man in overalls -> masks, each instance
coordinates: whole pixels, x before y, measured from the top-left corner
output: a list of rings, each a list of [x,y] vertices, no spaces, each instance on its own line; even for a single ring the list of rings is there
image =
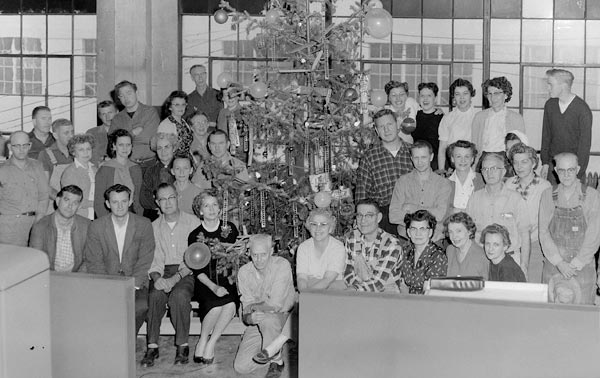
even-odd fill
[[[549,188],[543,192],[540,203],[539,222],[539,237],[545,259],[542,276],[542,283],[548,283],[553,275],[560,272],[566,279],[573,277],[579,282],[582,292],[582,303],[593,305],[595,300],[596,278],[594,255],[600,244],[600,193],[594,189],[581,183],[577,176],[580,168],[576,154],[571,153],[560,153],[554,157],[555,163],[555,170],[561,183],[555,188]]]

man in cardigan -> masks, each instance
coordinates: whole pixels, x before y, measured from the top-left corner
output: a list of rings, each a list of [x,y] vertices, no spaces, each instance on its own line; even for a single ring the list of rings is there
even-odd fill
[[[118,129],[125,129],[131,133],[133,137],[133,149],[130,159],[141,166],[143,171],[149,166],[153,164],[155,154],[149,149],[150,138],[156,134],[160,121],[158,113],[154,107],[143,104],[138,101],[137,92],[137,85],[128,81],[122,81],[115,86],[115,93],[125,108],[114,117],[109,130],[109,134]]]
[[[136,335],[146,318],[148,307],[148,271],[153,260],[155,245],[155,241],[150,220],[129,212],[129,208],[132,204],[131,191],[128,187],[120,184],[115,184],[107,189],[104,194],[106,204],[111,213],[94,220],[90,226],[84,250],[84,262],[89,273],[131,277],[135,278],[135,317]]]
[[[72,272],[80,271],[83,267],[83,251],[87,235],[90,220],[77,214],[83,195],[82,189],[75,185],[69,185],[62,188],[57,194],[56,199],[57,210],[51,214],[46,216],[34,224],[31,233],[29,246],[43,251],[48,254],[51,271]]]
[[[571,92],[574,77],[571,72],[563,69],[551,69],[546,72],[548,86],[551,98],[547,100],[544,110],[541,151],[541,161],[548,173],[547,179],[554,185],[558,184],[552,157],[560,153],[569,152],[577,156],[580,168],[577,178],[584,180],[589,159],[592,136],[592,112],[584,100]]]

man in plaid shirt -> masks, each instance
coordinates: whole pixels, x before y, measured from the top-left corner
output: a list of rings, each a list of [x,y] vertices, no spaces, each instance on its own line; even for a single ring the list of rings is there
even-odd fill
[[[378,225],[382,218],[382,214],[375,200],[365,199],[358,201],[356,219],[358,229],[353,230],[346,238],[345,245],[347,256],[344,280],[348,288],[359,291],[380,292],[399,292],[398,285],[399,281],[398,268],[402,259],[402,249],[397,238],[381,229]]]
[[[381,141],[366,152],[361,160],[357,171],[356,202],[368,198],[372,198],[378,203],[382,216],[379,226],[387,232],[396,235],[396,227],[389,222],[389,206],[396,180],[402,175],[412,171],[413,165],[410,156],[410,146],[399,137],[399,126],[396,119],[396,115],[391,109],[382,109],[375,114],[373,118],[377,133]]]

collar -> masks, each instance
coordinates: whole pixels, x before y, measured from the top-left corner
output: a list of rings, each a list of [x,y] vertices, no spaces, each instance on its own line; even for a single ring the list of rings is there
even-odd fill
[[[93,168],[94,164],[90,161],[89,163],[88,161],[88,167],[86,167],[79,162],[75,157],[74,159],[74,163],[76,168],[80,168],[88,170],[91,168]]]
[[[470,168],[469,171],[466,182],[473,182],[476,176],[476,173],[472,170],[474,169]],[[460,181],[456,173],[456,169],[447,180],[453,181],[457,183],[461,182]]]
[[[119,227],[127,227],[130,216],[129,211],[126,216],[126,218],[125,222],[123,226],[119,226],[119,225],[115,220],[114,216],[111,213],[111,222],[112,222],[114,226]]]

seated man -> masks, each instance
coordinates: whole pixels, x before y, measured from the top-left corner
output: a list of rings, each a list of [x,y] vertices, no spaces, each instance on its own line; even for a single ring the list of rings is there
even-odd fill
[[[431,163],[434,158],[432,146],[428,142],[419,140],[414,143],[410,149],[414,170],[398,178],[395,185],[390,204],[390,222],[398,225],[398,234],[407,239],[406,229],[404,223],[405,214],[413,213],[418,210],[426,210],[435,216],[438,225],[432,238],[434,242],[443,238],[443,218],[448,210],[452,188],[450,181],[432,172]]]
[[[175,344],[177,348],[174,364],[176,365],[188,363],[189,348],[188,343],[191,307],[190,301],[194,293],[194,278],[191,271],[183,262],[184,253],[187,248],[188,235],[201,224],[198,218],[179,210],[177,192],[172,184],[161,183],[156,192],[156,201],[160,208],[162,215],[152,223],[155,240],[154,258],[148,274],[151,280],[150,285],[148,303],[148,331],[147,335],[148,349],[141,363],[144,367],[154,366],[154,360],[159,356],[158,345],[158,340],[160,333],[160,326],[168,304],[170,312],[170,319],[175,330]]]
[[[268,345],[280,334],[296,298],[290,264],[286,259],[276,256],[272,256],[273,250],[272,236],[260,234],[252,237],[249,243],[249,250],[252,261],[241,267],[238,273],[238,287],[241,297],[243,321],[248,325],[242,337],[234,362],[234,370],[240,374],[247,374],[261,367],[261,365],[253,361],[253,356],[260,352],[263,345]],[[272,361],[268,369],[275,372],[283,370],[283,362],[281,358]]]
[[[377,203],[370,199],[362,199],[357,204],[356,221],[358,229],[353,230],[346,238],[345,247],[347,253],[344,280],[348,288],[359,291],[382,292],[386,291],[399,292],[398,285],[399,277],[396,272],[402,258],[402,249],[397,238],[381,229],[379,225],[382,215]]]
[[[78,186],[69,185],[62,188],[56,196],[57,209],[51,214],[46,216],[34,224],[30,237],[29,246],[48,253],[50,265],[50,270],[62,272],[77,272],[83,268],[83,251],[87,235],[90,220],[77,214],[84,193]]]
[[[155,242],[151,224],[149,220],[128,211],[133,202],[130,189],[126,185],[116,184],[108,188],[104,194],[105,202],[111,213],[94,220],[90,225],[84,251],[84,262],[89,273],[131,277],[135,278],[135,334],[137,334],[146,317],[148,309],[148,271],[153,260],[155,246]]]

